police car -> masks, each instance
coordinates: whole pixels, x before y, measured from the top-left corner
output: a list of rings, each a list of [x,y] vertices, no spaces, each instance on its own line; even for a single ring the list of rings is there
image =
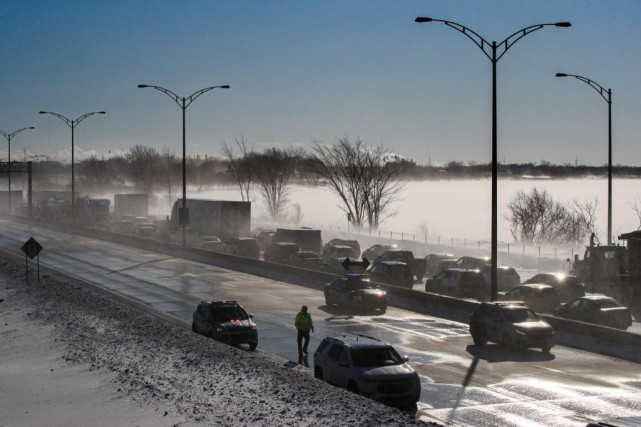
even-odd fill
[[[253,316],[247,313],[243,307],[233,300],[227,300],[225,301],[204,301],[199,304],[196,310],[193,314],[192,327],[193,332],[204,335],[219,341],[234,345],[245,344],[249,345],[249,349],[252,351],[256,349],[258,342],[258,336],[256,324],[252,320]]]

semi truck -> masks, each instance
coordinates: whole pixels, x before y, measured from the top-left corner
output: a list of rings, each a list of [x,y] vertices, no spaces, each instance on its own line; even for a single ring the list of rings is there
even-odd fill
[[[638,310],[641,301],[641,230],[620,235],[619,239],[627,242],[627,246],[617,245],[596,245],[594,233],[591,237],[589,246],[587,246],[581,261],[576,253],[570,274],[576,275],[579,280],[585,284],[588,292],[606,294],[616,299],[623,304],[631,307],[635,306]]]
[[[250,236],[251,220],[251,202],[215,200],[195,199],[186,199],[187,213],[181,214],[183,199],[179,199],[173,204],[170,221],[170,226],[173,231],[178,231],[185,221],[190,235],[199,236],[218,236],[223,242],[227,242],[234,238],[244,236]]]

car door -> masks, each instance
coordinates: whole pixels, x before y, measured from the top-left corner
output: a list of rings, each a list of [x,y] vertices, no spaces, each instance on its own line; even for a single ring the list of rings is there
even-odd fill
[[[342,344],[338,343],[333,343],[327,354],[327,363],[323,370],[323,374],[326,380],[331,383],[340,386],[342,385],[341,380],[341,376],[342,368],[338,366],[346,358],[346,350]]]
[[[211,308],[206,305],[200,305],[201,312],[199,330],[203,335],[210,336],[211,334]]]
[[[486,312],[484,317],[484,321],[486,328],[487,338],[491,341],[495,342],[499,342],[502,340],[503,332],[503,315],[499,308],[495,306],[488,305],[486,308]]]

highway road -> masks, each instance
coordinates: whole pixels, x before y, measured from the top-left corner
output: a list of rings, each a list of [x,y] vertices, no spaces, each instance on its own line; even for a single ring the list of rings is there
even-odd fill
[[[304,287],[248,275],[243,273],[57,231],[38,226],[29,226],[0,219],[0,251],[23,255],[18,248],[32,235],[45,248],[40,257],[42,265],[125,297],[138,301],[175,319],[181,319],[187,328],[197,302],[206,299],[236,299],[253,314],[259,329],[259,349],[280,355],[286,360],[298,362],[293,319],[302,304],[309,306],[317,328],[309,348],[314,350],[322,337],[358,333],[374,336],[392,343],[401,353],[409,356],[411,365],[421,374],[422,391],[417,417],[427,416],[452,425],[505,426],[583,426],[590,420],[641,414],[641,371],[639,364],[587,352],[556,346],[549,355],[537,350],[506,352],[495,345],[475,347],[467,331],[467,325],[390,307],[384,315],[371,316],[325,307],[322,292]],[[308,363],[314,364],[311,354]]]

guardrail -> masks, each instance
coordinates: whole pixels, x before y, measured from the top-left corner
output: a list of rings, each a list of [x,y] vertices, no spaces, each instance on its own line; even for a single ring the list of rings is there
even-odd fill
[[[311,270],[244,257],[194,248],[185,248],[175,243],[128,235],[97,229],[80,227],[74,232],[90,237],[183,258],[198,262],[239,271],[254,275],[321,290],[325,284],[341,276],[326,272]],[[557,342],[562,344],[593,351],[595,339],[601,343],[598,352],[638,361],[639,355],[628,354],[626,348],[615,353],[610,343],[631,347],[636,354],[641,346],[641,335],[608,327],[565,319],[543,314],[542,318],[553,326],[557,332]],[[388,292],[389,304],[396,307],[467,323],[470,315],[478,305],[478,302],[392,286],[384,284],[378,284]],[[70,231],[66,224],[45,224],[64,231]],[[21,218],[21,222],[31,223]]]

